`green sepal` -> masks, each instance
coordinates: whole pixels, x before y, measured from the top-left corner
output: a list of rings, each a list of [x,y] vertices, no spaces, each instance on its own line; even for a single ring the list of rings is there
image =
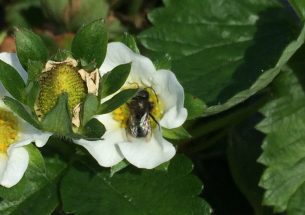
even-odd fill
[[[160,171],[167,172],[170,164],[170,161],[166,161],[168,162],[165,162],[154,168],[156,170]]]
[[[185,94],[185,99],[184,103],[187,110],[188,110],[188,114],[187,119],[190,120],[197,118],[202,116],[207,107],[205,103],[200,99],[196,97],[189,94]]]
[[[105,114],[110,112],[114,110],[119,107],[125,103],[135,95],[138,91],[138,89],[127,89],[120,92],[114,96],[109,100],[100,105],[99,109],[98,110],[98,114]]]
[[[44,67],[44,64],[43,63],[39,61],[35,61],[29,60],[28,63],[28,70],[27,68],[28,75],[28,79],[29,81],[33,81],[37,80],[40,74],[41,74]]]
[[[118,164],[117,164],[111,167],[110,172],[110,177],[113,177],[114,175],[115,174],[129,166],[129,162],[125,160],[120,161]]]
[[[104,126],[100,121],[95,118],[94,118],[90,120],[89,121],[84,127],[84,131],[85,139],[92,140],[100,139],[102,137],[106,130]]]
[[[34,144],[31,144],[24,146],[28,152],[30,157],[30,162],[31,162],[33,167],[36,167],[38,171],[40,171],[44,173],[46,172],[46,166],[44,160],[44,159],[38,148],[33,145]]]
[[[94,21],[85,26],[81,27],[73,39],[71,48],[74,58],[80,61],[82,66],[85,67],[89,65],[95,64],[96,69],[100,66],[104,60],[106,54],[108,38],[108,34],[103,19],[98,20]]]
[[[81,60],[81,65],[83,65],[82,67],[85,71],[89,72],[93,72],[97,67],[98,69],[98,66],[96,62],[94,61],[88,64],[87,63],[86,61]]]
[[[72,57],[72,52],[71,52],[67,50],[65,50],[59,49],[51,58],[51,60],[58,62],[60,62],[65,61],[68,57]]]
[[[48,51],[40,36],[39,36],[31,31],[24,29],[17,29],[15,34],[16,38],[16,49],[19,61],[20,61],[25,70],[28,70],[29,66],[29,62],[34,61],[38,61],[42,63],[43,64],[45,64],[48,58]]]
[[[140,54],[140,52],[137,45],[136,40],[134,37],[126,32],[125,32],[121,39],[121,42],[125,44],[127,46],[133,51],[138,54]]]
[[[20,102],[12,98],[8,97],[4,97],[3,100],[4,103],[15,113],[20,117],[30,124],[39,129],[40,129],[40,127],[39,122],[35,120],[35,119],[25,108]]]
[[[83,104],[82,113],[82,125],[86,125],[89,120],[96,114],[99,106],[99,102],[98,97],[92,94],[88,94],[85,99]]]
[[[41,122],[44,129],[55,133],[61,135],[67,135],[72,134],[72,120],[69,109],[68,104],[68,97],[67,93],[62,93],[59,97],[56,104],[43,118]]]
[[[131,68],[131,63],[126,63],[128,64],[122,64],[116,67],[109,72],[104,75],[103,76],[101,84],[101,93],[100,91],[101,98],[103,98],[114,93],[120,89],[126,81],[129,75]]]
[[[25,87],[25,84],[21,76],[20,75],[13,67],[6,63],[1,60],[0,61],[0,80],[7,91],[15,98],[20,101],[23,101],[24,95],[23,95]]]
[[[40,90],[40,86],[38,82],[39,81],[29,81],[27,85],[25,91],[26,89],[26,104],[34,110],[34,106]]]
[[[166,138],[174,140],[177,140],[188,139],[192,137],[181,125],[180,127],[172,129],[162,128],[162,135]]]

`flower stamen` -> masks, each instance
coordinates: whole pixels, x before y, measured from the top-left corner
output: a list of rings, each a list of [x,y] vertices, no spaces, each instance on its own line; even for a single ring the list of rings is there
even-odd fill
[[[18,128],[19,130],[18,122],[17,118],[12,113],[1,108],[0,109],[0,153],[7,153],[7,150],[10,145],[15,142],[18,136]]]

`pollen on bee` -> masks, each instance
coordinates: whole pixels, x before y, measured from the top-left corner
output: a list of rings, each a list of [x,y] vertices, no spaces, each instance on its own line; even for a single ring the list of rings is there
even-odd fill
[[[16,117],[10,112],[0,108],[0,153],[6,153],[9,146],[10,145],[17,139],[18,135],[18,121]]]

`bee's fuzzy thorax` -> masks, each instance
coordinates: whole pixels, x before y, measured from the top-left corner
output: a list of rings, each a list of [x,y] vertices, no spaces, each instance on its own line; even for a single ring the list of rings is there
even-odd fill
[[[145,104],[149,105],[149,109],[148,107],[144,114],[142,115],[147,114],[147,117],[148,123],[146,123],[149,127],[148,129],[157,127],[158,125],[158,121],[162,118],[163,110],[161,101],[159,101],[158,97],[153,89],[147,87],[145,88],[141,89],[147,91],[148,95],[147,101],[143,102],[140,98],[136,100],[134,98],[138,96],[137,95],[133,98],[130,100],[133,100],[132,103],[138,103],[134,105],[131,105],[131,102],[129,103],[124,104],[112,112],[113,116],[113,119],[119,122],[121,128],[128,128],[128,130],[136,129],[137,128],[132,128],[131,121],[134,121],[134,113],[139,113],[140,110],[136,110],[139,108],[143,111]]]

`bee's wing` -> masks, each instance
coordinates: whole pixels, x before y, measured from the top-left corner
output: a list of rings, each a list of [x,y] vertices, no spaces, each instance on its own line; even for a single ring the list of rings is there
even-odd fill
[[[140,124],[141,128],[143,129],[143,133],[146,133],[146,136],[145,137],[147,142],[149,141],[152,135],[152,130],[149,118],[149,112],[146,112],[141,119]]]
[[[142,117],[139,124],[142,129],[143,127],[143,130],[148,130],[150,129],[149,114],[147,111]]]

